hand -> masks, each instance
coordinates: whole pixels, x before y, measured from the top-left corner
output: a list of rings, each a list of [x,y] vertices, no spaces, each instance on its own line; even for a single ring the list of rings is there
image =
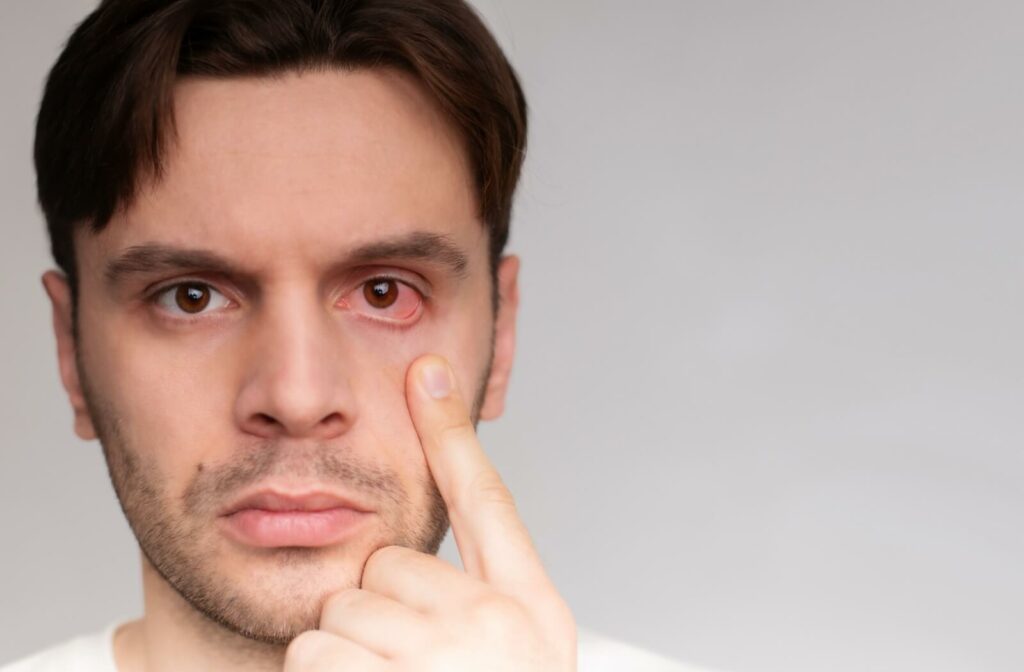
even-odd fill
[[[547,576],[509,492],[479,444],[466,406],[445,359],[429,354],[415,361],[408,371],[406,390],[411,414],[431,472],[446,503],[465,573],[437,557],[399,546],[382,547],[370,556],[364,568],[360,587],[334,593],[325,602],[318,630],[306,631],[293,640],[286,651],[284,672],[365,672],[411,670],[419,672],[574,672],[576,668],[576,630],[573,616]]]

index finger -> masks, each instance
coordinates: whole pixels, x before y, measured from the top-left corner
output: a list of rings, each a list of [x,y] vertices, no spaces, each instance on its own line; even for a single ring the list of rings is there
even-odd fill
[[[407,379],[407,397],[411,415],[422,445],[430,471],[445,502],[460,555],[467,573],[493,585],[504,585],[511,588],[548,581],[527,530],[516,509],[513,497],[480,445],[467,408],[450,366],[444,358],[436,355],[426,355],[416,360],[410,367]]]

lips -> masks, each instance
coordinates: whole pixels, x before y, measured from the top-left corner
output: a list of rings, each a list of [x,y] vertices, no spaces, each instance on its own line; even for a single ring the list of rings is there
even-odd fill
[[[325,491],[307,491],[303,493],[289,493],[273,489],[264,489],[244,496],[224,509],[217,521],[217,526],[228,538],[247,547],[264,548],[295,547],[325,547],[345,543],[360,534],[374,518],[373,512],[341,495]]]
[[[224,509],[220,515],[227,516],[249,509],[253,509],[276,512],[312,512],[343,508],[361,512],[369,512],[367,508],[359,505],[347,497],[325,491],[315,491],[303,493],[287,493],[277,490],[265,489],[244,496]]]

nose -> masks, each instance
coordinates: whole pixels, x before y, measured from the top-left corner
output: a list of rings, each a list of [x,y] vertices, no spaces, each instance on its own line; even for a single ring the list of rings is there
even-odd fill
[[[327,440],[340,436],[354,423],[356,412],[349,376],[351,372],[345,364],[344,345],[328,311],[299,296],[272,304],[268,303],[251,324],[242,385],[236,400],[236,420],[243,431],[264,438],[300,438]]]

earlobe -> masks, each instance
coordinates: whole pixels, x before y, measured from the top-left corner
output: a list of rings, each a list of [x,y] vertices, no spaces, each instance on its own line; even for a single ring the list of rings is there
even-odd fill
[[[63,385],[71,404],[74,415],[74,429],[76,434],[84,440],[96,439],[96,433],[82,391],[76,359],[76,344],[72,318],[72,299],[70,287],[65,276],[59,272],[50,270],[43,274],[42,283],[52,305],[53,325],[56,340],[59,370]]]
[[[498,290],[500,299],[495,323],[494,354],[484,400],[480,412],[480,419],[491,420],[500,417],[503,412],[515,350],[516,328],[516,318],[519,301],[518,288],[518,276],[520,265],[520,258],[514,255],[507,255],[500,260],[497,275]]]

